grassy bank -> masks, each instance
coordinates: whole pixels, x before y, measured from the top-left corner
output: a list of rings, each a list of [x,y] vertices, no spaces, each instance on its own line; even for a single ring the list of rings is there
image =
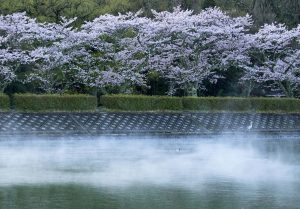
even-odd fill
[[[300,99],[278,98],[250,98],[228,97],[168,97],[154,96],[132,95],[105,95],[100,98],[100,104],[107,109],[129,111],[158,111],[156,110],[165,111],[163,110],[172,111],[180,110],[185,111],[217,112],[225,111],[236,112],[274,112],[291,113],[295,112],[300,113]]]
[[[8,111],[10,107],[10,100],[8,96],[4,94],[0,93],[0,112],[3,111]]]
[[[61,111],[65,112],[82,111],[95,111],[97,107],[97,98],[93,96],[87,95],[71,95],[45,94],[41,95],[29,94],[15,94],[12,98],[12,103],[16,111],[27,112],[42,112]]]

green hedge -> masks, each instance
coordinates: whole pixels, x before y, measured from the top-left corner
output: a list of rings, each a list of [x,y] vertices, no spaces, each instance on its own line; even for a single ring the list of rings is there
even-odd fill
[[[100,104],[109,109],[131,111],[172,110],[198,111],[209,112],[231,111],[236,112],[248,112],[252,111],[261,112],[300,112],[300,99],[278,98],[251,98],[229,97],[179,97],[153,96],[131,95],[105,95],[100,98]]]
[[[80,95],[82,94],[75,95],[71,95],[63,94],[65,95],[51,94],[43,94],[39,95],[31,94],[13,94],[13,103],[15,110],[19,111],[32,112],[56,111],[95,111],[97,107],[97,98],[93,96],[87,95]]]
[[[198,97],[200,98],[192,97],[184,97],[183,100],[183,105],[185,110],[204,111],[232,111],[243,112],[247,111],[268,112],[300,112],[300,99],[280,98],[266,98],[262,97],[258,98],[249,98],[227,97]]]
[[[7,95],[0,93],[0,111],[5,111],[9,110],[10,104],[10,100],[8,96],[9,95]]]
[[[162,110],[182,110],[183,108],[181,98],[177,97],[159,96],[153,96],[133,95],[105,95],[100,98],[100,104],[107,108],[116,110],[137,111],[141,111]]]
[[[239,111],[237,112],[243,111],[247,111],[251,109],[251,99],[246,98],[230,97],[185,97],[183,98],[182,99],[183,105],[185,110],[202,111]]]
[[[256,110],[264,112],[279,112],[277,111],[284,112],[300,112],[300,99],[280,98],[255,98],[251,99],[251,105],[254,110]]]

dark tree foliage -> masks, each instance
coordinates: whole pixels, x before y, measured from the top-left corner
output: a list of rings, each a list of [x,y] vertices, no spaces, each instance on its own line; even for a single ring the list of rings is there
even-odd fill
[[[256,25],[261,25],[265,23],[278,22],[286,23],[287,25],[292,27],[295,26],[300,23],[300,1],[298,0],[287,0],[283,1],[279,0],[253,0],[252,13],[253,16],[256,22]]]
[[[202,8],[205,9],[210,7],[214,7],[218,5],[216,4],[215,0],[204,0],[203,5],[202,3]]]
[[[0,14],[9,14],[9,13],[25,11],[32,17],[36,17],[41,21],[59,22],[60,16],[73,17],[78,17],[78,25],[86,20],[90,20],[104,13],[111,13],[116,14],[120,12],[136,11],[140,9],[143,9],[145,15],[151,15],[151,9],[154,9],[158,11],[170,10],[174,7],[180,5],[184,9],[191,9],[197,12],[204,8],[218,6],[235,16],[240,15],[244,15],[248,13],[252,14],[257,26],[275,21],[285,23],[289,26],[293,27],[300,23],[300,0],[217,0],[0,0]]]

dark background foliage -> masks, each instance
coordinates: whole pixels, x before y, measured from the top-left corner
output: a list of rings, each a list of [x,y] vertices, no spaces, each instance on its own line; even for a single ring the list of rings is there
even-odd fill
[[[25,11],[32,17],[36,17],[41,21],[50,21],[57,22],[60,20],[60,16],[73,17],[78,17],[78,23],[88,20],[105,13],[111,13],[116,14],[119,12],[136,11],[143,8],[145,16],[151,14],[150,10],[153,9],[160,11],[165,10],[171,10],[174,6],[181,5],[183,9],[191,9],[197,12],[204,8],[212,6],[217,6],[227,11],[234,16],[248,13],[252,15],[257,26],[275,21],[279,22],[283,22],[292,27],[300,23],[300,0],[217,0],[0,0],[0,14],[9,14],[9,13]]]

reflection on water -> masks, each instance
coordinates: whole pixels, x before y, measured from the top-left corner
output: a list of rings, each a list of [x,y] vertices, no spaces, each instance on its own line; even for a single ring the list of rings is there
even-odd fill
[[[243,137],[200,139],[196,137],[156,137],[151,138],[131,137],[80,137],[64,138],[44,137],[25,139],[13,138],[0,141],[0,208],[6,209],[10,208],[47,209],[59,208],[63,209],[100,208],[152,208],[162,208],[166,209],[185,208],[221,209],[226,208],[262,208],[266,209],[299,208],[300,202],[300,139],[263,139],[259,137],[244,139]]]

